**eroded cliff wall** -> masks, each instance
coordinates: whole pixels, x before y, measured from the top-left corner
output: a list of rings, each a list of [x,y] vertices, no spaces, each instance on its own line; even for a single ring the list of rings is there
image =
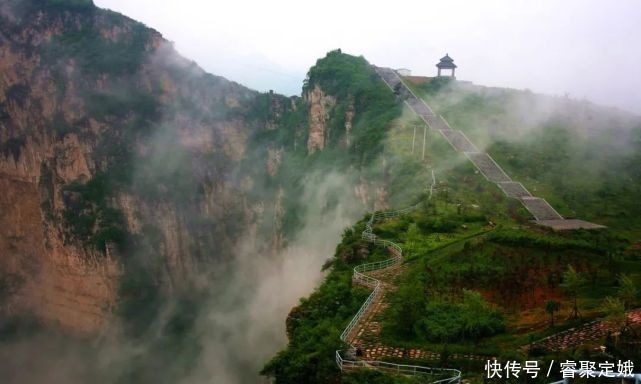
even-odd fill
[[[256,94],[236,84],[210,75],[178,55],[160,34],[122,16],[95,8],[91,2],[68,4],[64,2],[28,1],[24,2],[3,2],[0,8],[0,208],[0,279],[3,283],[3,310],[11,314],[29,312],[48,322],[77,332],[96,332],[113,310],[120,292],[120,279],[132,257],[139,257],[141,247],[135,238],[155,233],[156,272],[164,290],[175,290],[204,258],[224,258],[224,248],[230,249],[238,234],[218,225],[233,214],[244,226],[242,188],[228,173],[245,154],[247,138],[253,128],[244,106]],[[213,240],[202,240],[203,233],[211,234]],[[219,254],[208,254],[214,248]]]

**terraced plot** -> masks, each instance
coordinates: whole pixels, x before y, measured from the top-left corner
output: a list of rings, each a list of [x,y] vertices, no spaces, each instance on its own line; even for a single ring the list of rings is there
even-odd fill
[[[519,199],[523,197],[532,197],[531,193],[519,182],[510,181],[508,182],[502,182],[496,183],[505,194],[506,196]]]
[[[550,205],[545,199],[534,197],[522,197],[521,200],[523,204],[528,210],[538,221],[545,220],[563,220],[563,217],[553,208]]]
[[[467,152],[465,153],[468,158],[479,170],[488,180],[497,183],[502,182],[506,182],[511,181],[510,177],[505,173],[487,153],[481,152]]]
[[[448,129],[441,129],[440,132],[452,146],[456,150],[460,152],[477,152],[478,150],[461,131]]]
[[[613,324],[602,321],[595,321],[581,325],[578,327],[569,329],[553,335],[528,345],[524,349],[538,348],[542,348],[549,351],[558,351],[576,347],[591,342],[604,338],[608,333],[612,333],[618,330]],[[635,309],[627,313],[628,324],[634,326],[641,325],[641,309]]]

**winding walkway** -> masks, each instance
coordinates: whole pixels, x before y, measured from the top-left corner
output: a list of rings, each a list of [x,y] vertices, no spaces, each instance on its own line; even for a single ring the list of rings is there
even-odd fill
[[[372,214],[362,234],[362,239],[386,248],[392,257],[386,260],[358,265],[354,270],[352,278],[353,283],[371,288],[372,291],[340,336],[341,340],[352,347],[347,351],[336,351],[336,361],[342,372],[357,369],[371,369],[405,375],[430,375],[433,383],[461,383],[461,372],[455,369],[435,368],[413,365],[394,364],[379,360],[383,358],[428,359],[439,359],[439,353],[409,348],[395,348],[383,345],[378,341],[381,329],[381,316],[388,306],[385,296],[394,289],[396,280],[403,271],[403,253],[401,247],[392,241],[381,239],[373,233],[373,227],[376,222],[394,218],[408,213],[418,208],[419,204],[398,211],[378,212]],[[407,87],[395,71],[389,68],[373,67],[389,88],[396,93],[403,95],[405,104],[413,111],[431,128],[438,131],[456,151],[464,154],[468,159],[488,181],[495,183],[506,196],[519,200],[534,217],[537,224],[560,230],[568,230],[581,228],[596,229],[604,226],[580,220],[563,218],[545,199],[533,196],[521,183],[512,180],[488,153],[480,151],[462,131],[452,129],[442,116],[436,115],[430,107]],[[564,344],[564,333],[539,341],[543,344]],[[451,356],[456,359],[483,360],[488,357],[467,354]],[[432,182],[429,193],[431,199],[435,182],[434,174],[432,170]],[[582,328],[567,332],[573,339]],[[585,324],[589,331],[594,332],[595,323]]]
[[[411,212],[421,206],[422,202],[404,209],[395,211],[379,212],[372,214],[362,234],[362,238],[367,241],[386,248],[392,257],[386,260],[358,265],[354,269],[352,279],[353,283],[372,288],[372,292],[339,337],[352,348],[347,351],[336,351],[336,361],[341,371],[348,371],[356,369],[374,369],[385,372],[413,376],[418,375],[431,377],[431,383],[461,383],[461,371],[454,369],[424,367],[426,366],[396,364],[378,360],[387,357],[410,358],[428,358],[427,353],[399,348],[384,347],[377,343],[370,344],[368,349],[364,341],[369,336],[377,336],[380,332],[380,322],[378,317],[387,306],[384,299],[386,295],[393,287],[393,280],[400,275],[403,269],[402,261],[403,255],[402,248],[392,241],[381,239],[373,233],[373,227],[376,222],[394,218]],[[432,198],[435,181],[434,173],[432,170],[432,182],[429,190],[428,199]]]
[[[523,205],[535,218],[534,222],[539,225],[550,227],[557,230],[592,229],[604,228],[604,226],[577,219],[567,219],[560,215],[545,199],[533,196],[520,182],[514,181],[495,161],[488,153],[480,151],[467,137],[463,132],[452,128],[442,116],[436,115],[428,105],[414,94],[393,69],[380,67],[373,68],[391,90],[403,97],[406,105],[413,111],[431,128],[438,131],[456,151],[464,154],[468,159],[487,180],[496,184],[506,196],[520,201]],[[606,322],[597,320],[548,337],[526,346],[524,348],[541,347],[551,350],[561,350],[577,346],[603,337],[609,332],[613,331],[613,327]],[[377,346],[373,348],[365,348],[366,356],[374,357],[391,355],[399,357],[399,352],[404,356],[413,356],[417,354],[423,358],[424,351],[410,350],[409,355],[406,351],[400,352],[396,348],[389,352],[383,347]],[[627,313],[629,324],[641,325],[641,309],[631,311]],[[371,333],[380,331],[379,327],[375,326],[367,330]],[[385,308],[381,304],[376,308]]]

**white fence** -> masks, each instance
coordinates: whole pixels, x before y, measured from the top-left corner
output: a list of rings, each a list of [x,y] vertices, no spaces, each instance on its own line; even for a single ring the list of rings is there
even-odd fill
[[[373,227],[376,222],[401,216],[411,212],[421,206],[422,201],[412,206],[396,211],[377,212],[371,215],[362,234],[362,239],[375,244],[385,247],[392,256],[390,259],[357,265],[354,269],[352,279],[353,283],[362,285],[374,289],[365,301],[341,334],[340,339],[353,347],[348,353],[351,356],[355,356],[351,335],[359,323],[369,312],[372,305],[382,293],[382,284],[378,279],[364,274],[367,272],[396,267],[402,263],[403,252],[401,247],[392,241],[381,239],[373,233]],[[366,361],[353,358],[346,359],[341,356],[341,351],[336,351],[336,363],[342,371],[361,368],[374,369],[385,372],[406,375],[425,375],[436,376],[432,383],[459,383],[461,378],[461,372],[454,369],[431,368],[422,366],[397,364],[380,361]],[[429,189],[428,200],[431,200],[436,182],[433,170],[430,175],[432,179]]]
[[[424,376],[432,384],[460,383],[461,371],[454,369],[422,367],[423,366],[396,364],[382,361],[350,360],[344,359],[338,350],[336,353],[336,361],[343,371],[347,371],[361,369],[375,369],[380,371],[394,374],[398,374],[410,376]]]

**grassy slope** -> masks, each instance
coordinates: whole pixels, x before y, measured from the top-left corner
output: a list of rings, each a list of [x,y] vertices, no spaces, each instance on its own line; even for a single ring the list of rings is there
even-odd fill
[[[628,148],[618,151],[608,150],[604,161],[615,170],[612,182],[596,181],[592,176],[606,172],[603,162],[587,155],[601,152],[613,145],[639,145],[634,139],[612,139],[610,127],[595,135],[585,131],[606,121],[631,138],[639,133],[634,128],[638,121],[628,116],[596,108],[584,113],[592,117],[572,120],[567,119],[568,111],[556,106],[539,107],[541,116],[527,122],[527,133],[509,133],[510,125],[525,122],[508,105],[541,102],[532,94],[498,90],[479,95],[478,90],[452,89],[438,91],[415,88],[444,114],[453,127],[463,129],[474,142],[486,147],[505,169],[534,192],[550,200],[562,213],[608,224],[612,229],[600,232],[579,231],[566,234],[555,234],[528,224],[529,215],[517,201],[505,198],[497,187],[485,181],[464,158],[455,153],[439,135],[427,132],[426,167],[421,166],[422,126],[417,129],[415,152],[410,151],[415,121],[407,111],[396,122],[385,143],[384,154],[393,157],[399,175],[406,169],[418,166],[420,179],[402,178],[390,188],[413,188],[429,179],[429,168],[436,170],[438,187],[434,203],[409,216],[378,225],[376,231],[381,237],[397,240],[406,251],[408,270],[386,316],[382,337],[388,345],[419,347],[429,350],[523,358],[517,347],[578,323],[567,319],[572,305],[560,283],[568,265],[573,265],[586,280],[579,292],[579,306],[585,319],[604,315],[603,297],[617,294],[617,276],[624,270],[637,284],[641,283],[641,270],[639,260],[623,253],[628,241],[638,236],[641,225],[632,215],[639,210],[634,195],[640,184],[636,169],[625,168],[641,152]],[[428,330],[440,325],[446,330],[469,315],[463,310],[453,313],[446,308],[462,304],[463,289],[480,292],[488,309],[500,312],[500,325],[484,337],[463,333],[450,337],[434,335],[420,328],[427,323]],[[312,337],[329,318],[343,321],[331,326],[336,336],[352,316],[346,310],[341,317],[320,313],[307,317],[297,317],[299,337]],[[300,361],[301,345],[299,338],[293,337],[287,350],[270,363],[268,368],[302,366],[317,375],[319,365]],[[394,382],[394,377],[365,377],[366,373],[339,377],[329,362],[331,353],[323,367],[324,380],[350,382]],[[348,276],[344,263],[336,261],[326,280],[312,297],[315,301],[335,290],[335,275]],[[461,367],[472,377],[483,368],[477,363],[445,359],[425,364]],[[543,303],[551,299],[561,301],[556,327],[550,329]],[[359,242],[352,233],[362,230],[362,223],[355,227],[337,248],[336,260],[340,260],[342,250]],[[413,302],[415,319],[404,330],[402,322],[408,312],[402,307]],[[316,349],[330,351],[338,344],[336,339],[331,346],[307,345],[307,354]],[[310,311],[314,304],[310,298],[300,306]],[[381,258],[381,254],[370,247],[370,259]],[[289,382],[290,376],[282,375],[277,382]],[[580,140],[567,137],[581,131]],[[566,113],[566,121],[553,114]],[[497,223],[495,227],[486,226],[488,220]],[[399,201],[394,206],[410,205]],[[362,292],[361,288],[352,288],[353,292]],[[434,303],[447,305],[435,308]],[[608,198],[599,200],[594,195]]]
[[[545,198],[565,216],[583,218],[610,226],[631,239],[641,239],[641,221],[636,219],[641,212],[641,202],[637,197],[641,191],[641,171],[638,165],[641,159],[641,118],[616,110],[597,106],[589,103],[537,95],[524,91],[489,88],[452,84],[440,87],[429,83],[414,88],[449,121],[452,127],[463,130],[473,142],[486,149],[513,178],[521,182],[534,193]]]

